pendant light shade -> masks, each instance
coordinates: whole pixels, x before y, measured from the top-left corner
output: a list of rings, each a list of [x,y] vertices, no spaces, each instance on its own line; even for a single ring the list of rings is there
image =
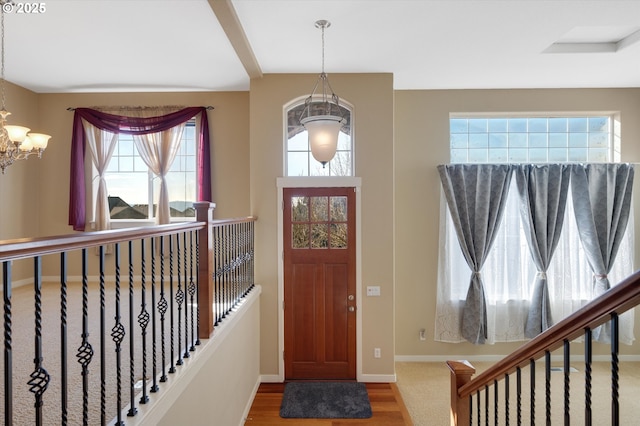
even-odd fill
[[[340,117],[328,115],[312,116],[300,121],[305,127],[308,133],[309,143],[312,154],[315,159],[324,165],[332,159],[335,155],[337,147],[337,143],[339,132],[344,124],[345,120]]]
[[[300,118],[300,122],[307,130],[310,149],[313,157],[325,167],[326,163],[332,160],[336,152],[339,133],[346,121],[341,114],[338,97],[333,91],[329,83],[327,75],[324,71],[324,29],[330,26],[330,21],[320,20],[315,23],[315,27],[322,29],[322,70],[311,93],[305,102],[305,107]],[[319,88],[322,93],[315,94]]]

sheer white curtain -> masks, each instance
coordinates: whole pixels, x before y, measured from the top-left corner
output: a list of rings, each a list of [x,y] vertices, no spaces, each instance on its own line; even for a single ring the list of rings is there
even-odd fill
[[[169,200],[166,176],[170,169],[173,163],[180,146],[181,138],[184,130],[185,124],[183,123],[163,132],[146,134],[138,136],[134,134],[134,143],[139,154],[145,163],[152,171],[156,175],[160,178],[160,189],[157,204],[156,222],[159,224],[166,224],[170,222],[170,213]]]
[[[117,134],[102,130],[83,120],[83,125],[85,132],[87,144],[92,160],[92,162],[97,171],[98,186],[94,201],[95,211],[94,215],[95,227],[96,230],[106,230],[110,229],[110,212],[109,208],[107,184],[104,175],[118,141]]]
[[[525,235],[520,224],[520,203],[514,178],[508,196],[503,220],[491,252],[485,262],[482,272],[487,304],[487,343],[529,340],[525,336],[525,327],[537,268],[531,258]],[[554,321],[559,321],[594,299],[593,274],[581,243],[574,214],[571,189],[570,188],[565,213],[565,221],[561,237],[547,272],[551,310]],[[462,311],[465,301],[470,271],[460,249],[452,220],[442,194],[440,206],[440,234],[435,333],[435,341],[455,343],[466,341],[461,334]],[[612,269],[608,276],[611,283],[617,283],[633,273],[633,243],[634,227],[632,210],[627,229]],[[620,343],[631,344],[634,339],[632,310],[620,316]]]

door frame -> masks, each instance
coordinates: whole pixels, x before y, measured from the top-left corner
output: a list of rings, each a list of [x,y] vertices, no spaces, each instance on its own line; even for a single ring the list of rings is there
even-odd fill
[[[356,194],[356,254],[356,359],[356,381],[362,381],[362,302],[361,245],[361,193],[362,179],[358,177],[279,177],[277,181],[277,220],[278,228],[277,233],[279,258],[278,263],[278,374],[277,381],[284,382],[284,308],[284,244],[283,240],[284,224],[284,214],[283,209],[284,203],[283,188],[309,188],[354,187]]]

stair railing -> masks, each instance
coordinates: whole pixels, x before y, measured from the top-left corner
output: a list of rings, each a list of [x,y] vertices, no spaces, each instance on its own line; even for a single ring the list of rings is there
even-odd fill
[[[570,369],[569,342],[579,337],[584,336],[585,388],[585,424],[590,425],[593,417],[591,395],[592,348],[592,330],[607,323],[611,326],[611,426],[620,424],[619,399],[619,354],[618,319],[621,314],[640,304],[640,270],[577,311],[556,324],[474,378],[475,368],[467,361],[446,361],[451,373],[451,425],[464,426],[480,424],[483,410],[480,403],[481,393],[485,392],[484,416],[487,425],[491,408],[494,419],[503,418],[508,423],[510,417],[509,394],[509,377],[516,372],[516,409],[517,423],[521,423],[522,401],[522,393],[520,388],[522,369],[529,366],[532,381],[535,373],[535,361],[545,357],[545,410],[546,424],[551,424],[550,367],[552,351],[562,347],[564,352],[563,361],[564,382],[563,401],[564,424],[568,424],[570,416],[569,403]],[[502,413],[498,413],[498,382],[504,383],[504,397]],[[536,391],[532,389],[530,395],[530,418],[526,424],[535,424],[535,400],[531,397]],[[493,386],[495,391],[494,407],[489,407],[490,394],[488,389]],[[476,419],[474,422],[474,398],[476,403]]]

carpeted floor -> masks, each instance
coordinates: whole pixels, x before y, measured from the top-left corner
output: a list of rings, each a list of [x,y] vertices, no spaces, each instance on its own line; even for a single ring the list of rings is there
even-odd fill
[[[415,426],[449,425],[450,390],[450,373],[445,363],[396,362],[397,385]],[[640,389],[640,362],[625,362],[620,364],[620,425],[637,424],[637,420],[640,415],[640,400],[636,397]],[[593,366],[593,386],[592,395],[593,425],[610,425],[611,413],[611,368],[608,362],[595,362]],[[579,363],[571,363],[577,371],[570,374],[571,402],[569,406],[572,424],[584,424],[584,377],[583,366]],[[552,424],[561,424],[563,419],[563,385],[564,375],[560,371],[552,373]],[[536,368],[536,418],[539,423],[543,423],[545,418],[544,368],[542,364]],[[529,370],[523,370],[522,379],[522,418],[525,424],[529,424]],[[510,380],[510,424],[516,424],[516,380],[514,375]],[[477,362],[473,364],[478,374],[493,364]],[[499,384],[499,401],[504,402],[504,384]],[[499,424],[504,424],[504,409],[499,415]],[[484,391],[481,395],[482,418],[484,414]],[[493,388],[490,388],[489,402],[493,402]],[[493,411],[489,413],[490,424],[494,424]],[[474,416],[477,416],[477,404],[474,399]]]

